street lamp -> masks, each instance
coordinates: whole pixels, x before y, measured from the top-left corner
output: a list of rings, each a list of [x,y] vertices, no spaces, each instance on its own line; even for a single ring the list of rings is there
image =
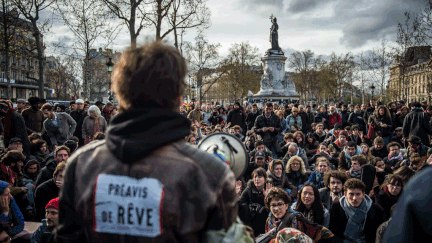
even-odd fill
[[[195,87],[193,83],[191,87],[192,91],[192,102],[195,103],[194,92]]]
[[[108,74],[109,72],[110,78],[109,76],[108,89],[108,100],[111,102],[113,99],[114,92],[111,91],[111,74],[113,70],[114,63],[112,62],[112,58],[110,57],[108,62],[106,63]]]
[[[375,86],[372,84],[370,87],[370,88],[372,92],[372,100],[374,98],[374,94]]]

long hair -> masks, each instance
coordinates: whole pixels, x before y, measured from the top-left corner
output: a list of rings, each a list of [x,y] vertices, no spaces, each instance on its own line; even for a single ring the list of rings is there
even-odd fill
[[[92,111],[94,112],[96,117],[100,117],[101,116],[101,112],[100,110],[96,105],[92,105],[88,110],[88,114],[89,113]]]
[[[323,206],[321,202],[320,195],[317,187],[313,184],[309,182],[306,182],[300,190],[298,196],[299,194],[299,197],[296,206],[297,207],[293,210],[300,212],[304,212],[306,206],[304,204],[301,199],[302,194],[306,186],[312,187],[314,194],[314,201],[311,209],[313,213],[314,223],[316,223],[320,225],[322,225],[324,221],[324,210]]]
[[[303,175],[306,174],[306,171],[304,163],[302,158],[298,156],[292,156],[289,160],[286,167],[286,173],[291,173],[291,164],[296,161],[300,163],[300,168],[299,170]]]
[[[368,151],[365,155],[366,159],[367,159],[368,163],[370,163],[372,156],[370,147],[365,143],[361,143],[360,146],[360,147],[364,145],[368,147]]]
[[[379,111],[381,109],[384,109],[384,116],[385,116],[391,119],[391,115],[389,110],[386,106],[382,105],[380,105],[377,110],[377,117],[380,118],[381,118],[381,114],[380,116]]]

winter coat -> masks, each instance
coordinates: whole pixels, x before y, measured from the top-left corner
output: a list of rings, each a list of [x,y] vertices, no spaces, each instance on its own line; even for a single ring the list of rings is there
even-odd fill
[[[302,120],[301,116],[297,115],[295,118],[292,114],[286,117],[286,118],[288,130],[291,130],[291,126],[295,125],[297,126],[297,130],[300,131],[302,130]]]
[[[29,141],[25,123],[24,119],[21,114],[15,111],[13,111],[11,119],[11,127],[9,131],[9,133],[7,133],[6,129],[4,129],[5,120],[8,115],[4,118],[1,120],[3,121],[0,126],[0,133],[4,133],[4,143],[6,149],[9,145],[9,141],[13,138],[17,137],[21,139],[22,140],[23,148],[23,153],[26,157],[27,156],[29,155],[30,147],[30,141]]]
[[[339,161],[338,168],[340,170],[349,170],[351,166],[351,158],[347,156],[347,152],[346,147],[343,148],[345,149],[341,152]],[[362,154],[362,150],[360,146],[357,146],[357,149],[354,155],[352,156]]]
[[[48,134],[50,138],[52,145],[56,145],[60,146],[64,144],[69,138],[75,134],[75,130],[77,129],[77,124],[75,120],[69,115],[67,113],[61,112],[63,113],[56,113],[56,117],[57,125],[55,125],[52,119],[46,119],[44,122],[44,127]]]
[[[389,153],[386,146],[384,145],[382,149],[380,150],[378,150],[374,147],[371,148],[371,152],[372,156],[381,158],[382,159],[386,158],[387,157]]]
[[[292,200],[296,198],[297,198],[297,188],[292,184],[291,183],[285,175],[283,172],[281,178],[277,178],[269,171],[267,171],[268,178],[267,181],[268,183],[272,184],[273,187],[278,187],[283,189],[286,190],[288,189],[291,190],[289,194]]]
[[[378,228],[385,220],[385,215],[384,211],[380,205],[376,204],[372,204],[372,205],[367,214],[366,220],[363,232],[367,243],[374,243],[375,241],[376,233]],[[343,208],[341,207],[340,202],[334,202],[330,211],[330,222],[334,223],[331,223],[329,228],[333,234],[341,239],[345,239],[344,234],[348,222],[348,218]]]
[[[158,214],[162,220],[155,223],[155,219],[148,218],[146,209],[146,220],[153,220],[153,228],[161,231],[153,236],[154,242],[200,242],[201,236],[209,229],[219,230],[232,225],[237,216],[238,208],[234,174],[227,165],[214,156],[191,146],[183,140],[190,132],[191,122],[175,111],[153,107],[135,109],[121,112],[112,119],[105,140],[95,142],[77,150],[68,160],[61,191],[59,217],[56,235],[57,242],[92,242],[96,239],[101,242],[151,242],[150,235],[143,237],[137,236],[126,230],[117,228],[109,231],[96,229],[94,222],[102,223],[102,216],[96,213],[98,208],[94,206],[98,195],[103,196],[109,189],[109,184],[103,184],[110,180],[119,187],[125,183],[136,188],[135,184],[147,195],[136,198],[123,195],[119,191],[115,198],[102,198],[103,210],[112,210],[113,215],[117,214],[118,208],[109,205],[119,205],[127,208],[130,203],[143,210],[147,207],[155,208],[152,215]],[[133,227],[138,226],[136,210],[130,210],[129,213],[135,214]],[[126,219],[123,227],[129,227]],[[147,200],[156,203],[147,205]],[[152,193],[145,193],[145,189],[149,189]],[[147,183],[152,183],[153,186],[146,187]],[[128,197],[126,201],[122,200],[124,196]]]
[[[307,182],[314,184],[318,189],[320,189],[324,187],[324,176],[323,174],[322,176],[318,170],[314,170],[316,171],[313,171],[309,178]],[[319,179],[320,177],[321,176],[321,179]]]
[[[320,143],[324,142],[325,138],[326,140],[327,134],[327,133],[323,131],[324,132],[320,135],[315,131],[313,134],[316,139],[316,141],[318,141]]]
[[[39,110],[34,111],[32,107],[27,109],[23,110],[21,114],[23,116],[26,126],[27,130],[29,134],[34,133],[41,133],[43,129],[43,123],[45,119],[44,116],[43,112]]]
[[[379,117],[381,116],[377,116],[376,119],[377,124],[379,129],[377,129],[381,137],[387,137],[391,136],[393,130],[392,119],[386,116]],[[382,127],[381,124],[385,124],[388,126],[386,127]]]
[[[299,116],[301,117],[302,125],[302,130],[306,135],[306,131],[310,129],[310,124],[308,115],[304,112],[299,112],[298,115]]]
[[[293,172],[289,173],[285,173],[286,177],[290,182],[293,185],[299,190],[308,179],[308,178],[307,174],[301,174],[300,172],[298,173]]]
[[[234,109],[228,113],[227,119],[227,123],[231,123],[231,127],[236,126],[234,125],[239,125],[242,129],[246,129],[246,113],[241,109],[236,110]]]
[[[52,178],[55,170],[57,166],[57,162],[53,159],[53,160],[48,161],[45,167],[42,168],[37,178],[36,183],[36,187],[43,183],[44,182]]]
[[[336,112],[334,114],[330,114],[330,112],[328,116],[329,118],[329,127],[333,127],[336,123],[338,123],[342,125],[342,118],[340,114]]]
[[[265,205],[264,196],[263,191],[258,191],[253,182],[253,180],[249,180],[246,187],[243,191],[239,199],[239,204],[248,204],[246,205],[256,204],[260,206],[260,207],[264,207]]]
[[[297,156],[301,157],[304,163],[306,171],[311,171],[309,165],[307,157],[305,150],[299,147],[296,156]],[[286,167],[288,161],[291,157],[288,152],[287,152],[283,158],[282,160],[284,163],[284,167]]]
[[[94,119],[89,116],[88,116],[86,117],[85,118],[82,127],[82,138],[85,139],[88,137],[94,138],[92,137],[95,135],[94,130],[95,123],[95,119]],[[100,116],[98,118],[99,128],[100,132],[105,133],[107,128],[107,122],[104,117]]]
[[[48,227],[45,219],[42,220],[42,225],[38,227],[38,228],[33,234],[31,238],[30,243],[47,243],[51,242],[52,234],[54,227]]]
[[[399,198],[399,197],[402,193],[402,192],[397,196],[390,195],[390,194],[387,190],[387,192],[383,189],[382,188],[376,196],[375,194],[375,203],[376,203],[382,207],[385,213],[386,219],[387,221],[391,216],[391,207],[395,204],[396,204]]]
[[[366,131],[366,123],[364,117],[364,112],[362,111],[356,111],[352,113],[351,113],[348,119],[348,124],[349,126],[358,125],[359,127],[359,131]]]
[[[210,125],[215,125],[213,126],[220,124],[222,124],[223,120],[224,119],[220,116],[211,116],[208,119],[208,123],[209,121]]]
[[[25,222],[24,223],[24,218],[16,202],[12,197],[10,200],[9,210],[9,214],[8,215],[2,214],[0,216],[0,222],[5,223],[10,226],[9,235],[12,237],[18,234],[24,230]]]
[[[333,204],[331,193],[330,189],[326,187],[319,189],[320,198],[323,205],[323,206],[329,210],[330,210]]]
[[[282,131],[281,127],[281,123],[279,117],[273,113],[272,113],[270,117],[266,118],[265,114],[258,116],[256,120],[254,125],[256,133],[261,136],[266,146],[269,146],[269,144],[273,144],[273,142],[277,142],[275,140],[277,134]],[[269,131],[264,132],[263,129],[265,127],[274,127],[274,131],[273,132]]]
[[[343,130],[346,126],[349,126],[348,122],[350,114],[352,114],[348,111],[341,111],[340,113],[342,121],[342,126]]]
[[[75,120],[76,124],[75,132],[72,134],[77,137],[78,137],[79,141],[79,146],[83,146],[84,144],[84,140],[82,137],[82,128],[83,122],[86,116],[88,116],[88,115],[87,111],[83,110],[81,111],[75,110],[71,112],[70,116]]]
[[[306,152],[308,158],[311,157],[316,154],[319,144],[319,142],[317,141],[315,141],[314,144],[305,143],[307,144],[305,144],[305,148],[304,148]]]
[[[59,190],[60,190],[57,186],[54,178],[51,178],[43,183],[36,187],[34,198],[35,204],[35,218],[37,221],[41,221],[45,216],[45,207],[51,199],[53,199],[59,196]]]
[[[349,139],[347,140],[352,141],[356,143],[356,145],[361,145],[362,141],[361,137],[359,136],[361,135],[356,136],[358,137],[354,136],[354,134],[350,134],[352,135],[349,135]]]
[[[324,129],[329,129],[329,118],[328,113],[324,113],[320,112],[316,114],[315,119],[315,123],[323,123],[324,127]],[[326,121],[324,122],[321,121],[324,119],[326,119]]]
[[[246,119],[247,130],[251,130],[253,127],[256,119],[260,114],[261,116],[261,112],[258,110],[254,113],[251,111],[247,114]]]
[[[429,136],[431,133],[431,129],[429,121],[429,118],[427,114],[425,114],[422,108],[415,108],[408,114],[407,114],[404,120],[403,127],[404,138],[409,138],[410,135],[418,136],[421,140],[424,145],[428,146],[430,145],[430,141]]]

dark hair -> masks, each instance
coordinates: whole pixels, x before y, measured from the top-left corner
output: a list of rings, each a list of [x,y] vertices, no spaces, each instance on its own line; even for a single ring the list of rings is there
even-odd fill
[[[401,166],[401,167],[393,172],[394,175],[399,175],[403,180],[405,185],[407,183],[409,179],[415,175],[415,171],[407,166]]]
[[[390,142],[387,147],[388,151],[390,151],[390,147],[392,147],[397,146],[400,150],[401,146],[398,142]]]
[[[421,105],[419,102],[414,102],[410,104],[412,105],[411,106],[418,108],[422,106]]]
[[[381,187],[382,189],[390,184],[396,184],[401,186],[402,188],[401,192],[399,193],[402,193],[404,185],[405,185],[404,181],[402,177],[396,174],[390,174],[387,180]]]
[[[314,145],[316,141],[316,139],[314,135],[310,132],[308,133],[307,133],[305,141],[306,139],[306,144]],[[312,138],[312,143],[309,143],[308,138]]]
[[[30,154],[33,155],[36,153],[34,152],[39,152],[42,146],[45,144],[47,145],[47,142],[44,140],[40,139],[36,139],[31,142],[31,145]]]
[[[264,177],[266,182],[267,178],[267,174],[265,170],[266,169],[264,169],[260,167],[256,169],[252,172],[253,173],[251,174],[253,179],[255,176],[256,175],[260,177]]]
[[[351,125],[351,130],[354,131],[355,129],[359,130],[359,126],[357,125],[353,125],[352,127]]]
[[[383,161],[383,159],[379,157],[374,157],[376,158],[372,159],[372,165],[375,166],[376,166],[377,162],[382,161]]]
[[[298,200],[296,206],[294,210],[300,212],[304,212],[305,208],[305,206],[301,199],[301,196],[303,191],[307,186],[312,187],[314,194],[314,201],[311,208],[313,213],[314,223],[316,223],[320,225],[322,225],[324,221],[324,210],[323,206],[321,202],[320,195],[317,187],[313,184],[309,182],[306,182],[300,190],[298,194]]]
[[[362,166],[366,164],[367,162],[367,160],[365,156],[361,154],[357,155],[352,156],[351,161],[355,161],[359,162],[360,166]]]
[[[30,97],[28,100],[28,101],[31,105],[36,104],[41,102],[41,99],[38,97]]]
[[[10,227],[7,223],[3,222],[0,222],[0,233],[4,232],[5,231],[8,235],[9,236],[10,236],[10,232],[11,228]]]
[[[268,101],[265,105],[267,107],[271,107],[269,106],[273,107],[273,104],[269,102]]]
[[[31,143],[33,140],[42,139],[42,137],[37,133],[33,133],[29,135],[28,138]]]
[[[45,110],[45,109],[49,111],[52,111],[53,110],[53,106],[51,105],[52,104],[46,103],[41,107],[41,111]]]
[[[60,104],[57,106],[57,107],[61,109],[63,113],[66,109],[66,107],[64,105]]]
[[[325,173],[324,176],[324,184],[328,189],[330,185],[330,181],[331,177],[332,177],[341,181],[343,185],[347,180],[348,179],[346,174],[344,172],[337,170],[333,171],[330,171]]]
[[[343,187],[344,192],[347,192],[349,188],[350,189],[359,189],[363,192],[365,192],[366,187],[364,183],[360,180],[355,178],[351,178],[346,181]]]
[[[79,141],[78,137],[74,136],[72,136],[68,139],[71,140],[72,140],[76,142],[77,143],[79,143]]]
[[[257,140],[255,143],[255,148],[261,145],[264,145],[264,142],[261,140]]]
[[[353,141],[349,141],[346,146],[347,147],[357,147],[357,144]]]
[[[67,146],[63,145],[61,146],[59,146],[55,148],[54,153],[54,157],[58,157],[57,156],[58,151],[63,150],[67,151],[67,152],[70,157],[70,150]]]
[[[115,69],[112,75],[112,81],[115,92],[120,102],[121,110],[128,110],[136,108],[141,108],[157,106],[164,108],[173,109],[179,106],[179,98],[183,92],[185,85],[184,79],[187,72],[187,67],[186,62],[176,47],[167,45],[160,41],[157,41],[141,47],[133,48],[124,51],[116,65]]]
[[[12,164],[10,163],[15,163],[19,161],[20,161],[24,162],[26,158],[23,153],[17,150],[10,150],[2,157],[2,161],[1,161],[4,165],[9,166]]]
[[[270,190],[270,191],[265,198],[265,205],[269,210],[270,208],[270,204],[272,200],[277,199],[283,200],[285,204],[290,204],[291,202],[291,200],[286,191],[281,188],[277,187],[272,187]]]
[[[286,133],[284,137],[284,139],[294,139],[294,137],[293,133]]]

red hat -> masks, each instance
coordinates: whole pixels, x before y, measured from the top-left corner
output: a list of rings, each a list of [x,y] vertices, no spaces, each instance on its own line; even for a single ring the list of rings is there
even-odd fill
[[[48,209],[49,207],[59,210],[59,197],[55,198],[49,201],[50,202],[46,205],[45,209]]]
[[[340,132],[339,135],[340,137],[342,135],[346,137],[347,140],[349,137],[348,132],[344,130]]]

